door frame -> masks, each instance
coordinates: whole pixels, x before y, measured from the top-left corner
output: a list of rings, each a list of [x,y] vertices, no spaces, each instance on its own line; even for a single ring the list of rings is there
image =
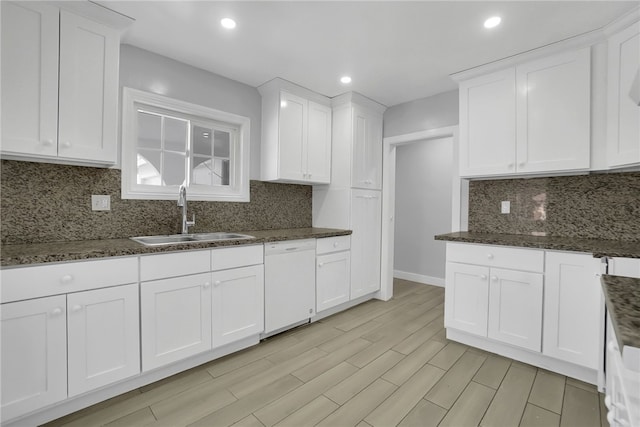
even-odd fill
[[[452,193],[452,231],[467,230],[468,181],[460,180],[458,161],[458,125],[387,137],[383,138],[383,166],[382,189],[381,262],[381,289],[376,297],[382,300],[389,300],[393,295],[394,247],[395,229],[394,225],[395,205],[396,157],[396,147],[425,140],[430,140],[451,137],[453,146],[453,155],[452,172],[453,176]]]

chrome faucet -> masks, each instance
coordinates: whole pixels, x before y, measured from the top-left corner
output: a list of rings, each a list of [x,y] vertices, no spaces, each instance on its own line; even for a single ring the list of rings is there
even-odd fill
[[[182,227],[181,234],[188,234],[188,228],[195,225],[195,215],[194,213],[191,221],[187,220],[187,199],[186,188],[184,185],[180,185],[179,194],[177,204],[180,207],[182,207]]]

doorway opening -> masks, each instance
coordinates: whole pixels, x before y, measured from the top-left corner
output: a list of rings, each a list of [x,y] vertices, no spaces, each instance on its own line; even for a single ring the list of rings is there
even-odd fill
[[[450,139],[451,154],[450,173],[451,179],[448,184],[451,196],[450,201],[450,229],[441,232],[465,230],[467,225],[466,219],[468,194],[468,181],[460,180],[458,170],[458,149],[457,126],[447,127],[384,138],[383,145],[382,236],[381,271],[381,288],[379,298],[383,300],[389,300],[393,295],[393,288],[395,241],[396,220],[395,216],[396,204],[396,186],[398,147],[418,143],[416,146],[425,145],[437,140]],[[442,188],[443,194],[448,189]],[[429,240],[434,240],[432,235]]]

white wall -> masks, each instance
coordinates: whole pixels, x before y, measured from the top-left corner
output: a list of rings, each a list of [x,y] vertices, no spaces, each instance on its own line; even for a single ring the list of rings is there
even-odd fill
[[[384,114],[384,137],[397,136],[427,130],[453,126],[458,124],[459,108],[459,99],[458,90],[454,90],[429,97],[393,106],[387,109]]]
[[[439,285],[444,285],[445,267],[445,243],[434,239],[434,235],[451,232],[452,202],[452,180],[453,138],[440,138],[398,146],[396,154],[395,232],[394,268],[396,277]]]
[[[261,97],[257,89],[248,85],[221,76],[130,45],[121,45],[120,58],[120,87],[128,87],[158,94],[231,113],[249,117],[251,122],[250,131],[250,179],[260,179]]]

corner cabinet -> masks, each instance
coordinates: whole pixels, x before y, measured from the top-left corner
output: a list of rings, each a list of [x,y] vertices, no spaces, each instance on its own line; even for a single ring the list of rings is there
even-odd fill
[[[268,181],[307,184],[329,184],[331,177],[331,134],[332,112],[327,98],[280,79],[274,79],[258,88],[262,96],[262,131],[261,180]]]
[[[537,173],[588,170],[590,166],[590,106],[591,80],[590,47],[579,50],[557,54],[502,70],[471,78],[457,77],[462,79],[460,83],[460,175],[464,177],[530,174]]]
[[[610,167],[617,167],[632,166],[640,164],[640,22],[636,22],[610,37],[608,43],[608,79],[607,160]]]
[[[2,158],[100,166],[112,165],[117,162],[118,66],[120,31],[109,26],[46,3],[30,2],[2,2]]]

